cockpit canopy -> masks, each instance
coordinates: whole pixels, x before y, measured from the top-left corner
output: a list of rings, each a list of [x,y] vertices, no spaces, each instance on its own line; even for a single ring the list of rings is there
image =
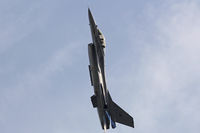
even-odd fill
[[[101,31],[98,29],[98,36],[99,36],[102,47],[105,48],[106,47],[105,38]]]

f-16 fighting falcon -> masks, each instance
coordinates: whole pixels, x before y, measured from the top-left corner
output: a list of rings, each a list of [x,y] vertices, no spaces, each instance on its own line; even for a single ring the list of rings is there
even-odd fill
[[[88,44],[89,64],[90,62],[89,69],[91,84],[94,88],[94,95],[90,97],[94,108],[97,108],[98,113],[100,121],[102,127],[105,131],[110,128],[110,122],[113,129],[116,127],[116,122],[129,126],[134,128],[134,122],[132,117],[122,109],[114,102],[113,101],[110,95],[106,85],[105,72],[104,60],[106,43],[105,44],[105,39],[102,33],[97,27],[91,13],[90,9],[88,9],[89,24],[90,26],[92,38],[93,43]]]

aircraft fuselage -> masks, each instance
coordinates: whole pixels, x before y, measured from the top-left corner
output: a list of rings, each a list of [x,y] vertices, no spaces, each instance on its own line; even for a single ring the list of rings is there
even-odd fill
[[[91,98],[92,103],[94,108],[97,108],[98,113],[101,125],[104,130],[109,129],[110,124],[111,122],[112,128],[116,128],[115,122],[118,122],[127,125],[122,118],[123,118],[121,114],[123,113],[126,118],[130,119],[128,124],[133,127],[133,120],[131,116],[130,116],[114,103],[111,98],[108,90],[106,85],[105,72],[105,63],[104,65],[105,60],[104,58],[105,54],[105,50],[104,50],[106,46],[105,41],[105,39],[102,33],[97,27],[91,13],[89,9],[88,8],[88,13],[92,38],[93,43],[88,44],[89,65],[89,69],[90,75],[91,84],[94,88],[94,94]]]

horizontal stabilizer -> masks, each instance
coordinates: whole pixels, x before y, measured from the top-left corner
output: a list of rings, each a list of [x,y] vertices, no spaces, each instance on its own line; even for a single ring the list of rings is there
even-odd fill
[[[129,126],[134,128],[134,122],[132,117],[126,112],[122,109],[115,103],[112,101],[111,100],[110,107],[111,119],[116,122]]]

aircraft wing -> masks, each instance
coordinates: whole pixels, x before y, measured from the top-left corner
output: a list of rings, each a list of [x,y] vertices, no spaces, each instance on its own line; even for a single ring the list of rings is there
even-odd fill
[[[112,101],[111,104],[110,111],[111,115],[111,119],[116,122],[129,126],[134,128],[134,122],[132,117],[126,112],[122,109],[115,103]]]

